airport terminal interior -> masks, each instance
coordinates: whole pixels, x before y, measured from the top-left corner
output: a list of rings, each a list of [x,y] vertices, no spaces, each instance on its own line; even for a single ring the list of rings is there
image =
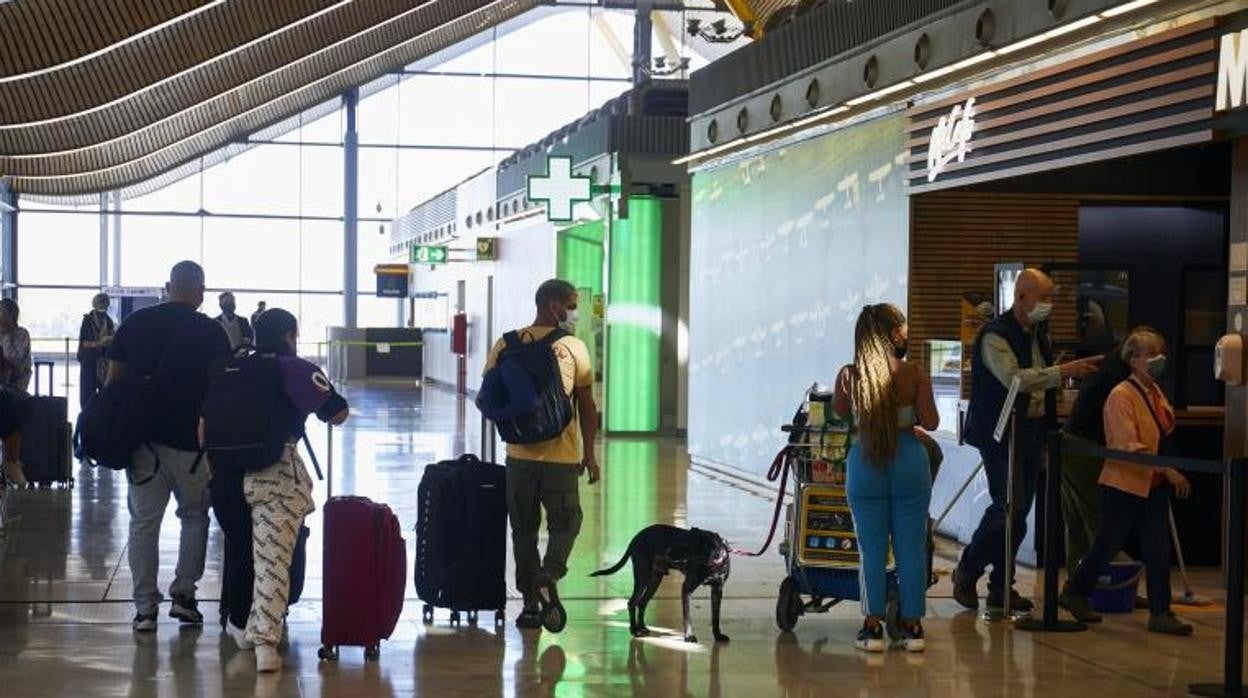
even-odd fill
[[[0,0],[0,695],[27,696],[1242,696],[1248,442],[1248,0]]]

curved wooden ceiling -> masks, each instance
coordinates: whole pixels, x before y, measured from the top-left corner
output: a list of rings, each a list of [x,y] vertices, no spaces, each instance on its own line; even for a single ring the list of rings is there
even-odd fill
[[[0,175],[14,192],[45,195],[73,195],[120,189],[158,175],[431,54],[541,4],[541,0],[24,0],[0,6]]]

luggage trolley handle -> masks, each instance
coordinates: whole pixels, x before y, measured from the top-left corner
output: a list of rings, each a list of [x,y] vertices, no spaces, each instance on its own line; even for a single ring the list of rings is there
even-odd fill
[[[48,396],[54,396],[55,390],[55,370],[54,363],[50,361],[34,361],[33,364],[35,395],[42,395],[41,369],[45,367],[47,368],[49,388]]]

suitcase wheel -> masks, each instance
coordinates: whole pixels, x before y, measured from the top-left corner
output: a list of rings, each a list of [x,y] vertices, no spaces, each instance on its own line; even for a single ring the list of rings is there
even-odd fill
[[[450,623],[453,625],[460,625],[460,615],[458,611],[452,611],[450,617]]]
[[[323,661],[337,661],[339,657],[339,653],[336,646],[324,645],[318,651],[318,658]]]
[[[380,659],[380,649],[379,644],[375,644],[365,647],[364,656],[367,661],[376,661]]]
[[[475,627],[478,625],[478,612],[474,610],[468,612],[468,622],[470,626]]]
[[[422,619],[424,624],[432,624],[434,617],[434,611],[432,606],[425,604],[422,610]]]

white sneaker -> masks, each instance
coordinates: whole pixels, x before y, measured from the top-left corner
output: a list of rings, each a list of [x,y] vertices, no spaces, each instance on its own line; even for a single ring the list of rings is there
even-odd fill
[[[7,480],[19,488],[27,488],[28,482],[24,475],[23,467],[20,461],[17,461],[3,464],[5,476]]]
[[[256,655],[257,671],[263,673],[269,673],[281,671],[282,666],[282,659],[275,645],[258,645],[256,648]]]
[[[240,650],[246,651],[255,649],[255,644],[247,640],[245,630],[238,628],[231,622],[227,621],[225,627],[226,633],[234,642]]]

